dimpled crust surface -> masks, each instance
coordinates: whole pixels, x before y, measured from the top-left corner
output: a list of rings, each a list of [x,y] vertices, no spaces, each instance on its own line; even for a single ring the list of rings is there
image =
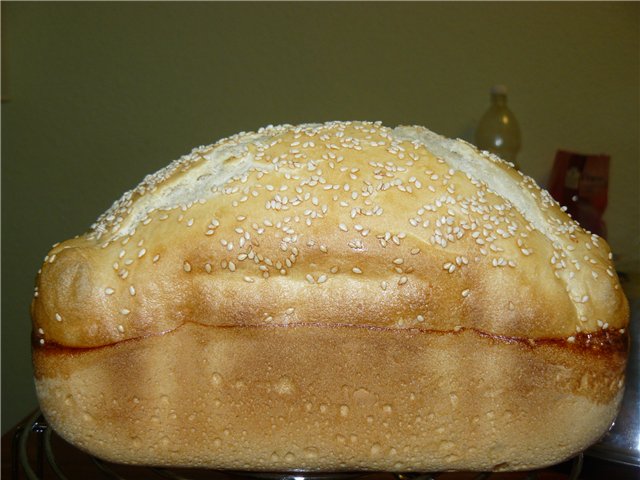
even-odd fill
[[[596,441],[611,425],[621,398],[628,345],[628,304],[621,291],[606,241],[582,229],[535,182],[506,163],[459,140],[448,140],[421,127],[388,128],[374,122],[334,122],[323,124],[269,127],[196,149],[145,180],[111,207],[85,234],[52,247],[39,274],[32,306],[35,382],[43,413],[62,437],[100,457],[124,463],[260,470],[491,470],[528,469],[561,461]]]

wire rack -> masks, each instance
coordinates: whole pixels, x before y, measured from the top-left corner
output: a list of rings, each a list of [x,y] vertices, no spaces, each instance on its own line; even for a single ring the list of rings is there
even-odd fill
[[[18,427],[12,440],[11,480],[72,480],[88,478],[92,480],[131,480],[135,479],[154,480],[166,479],[175,480],[237,480],[242,479],[265,480],[363,480],[384,478],[390,480],[495,480],[517,478],[521,480],[540,480],[542,471],[522,472],[520,476],[515,477],[511,474],[485,472],[461,473],[374,473],[370,472],[314,473],[302,472],[286,473],[244,472],[220,471],[196,469],[180,469],[122,466],[109,463],[77,450],[78,459],[87,462],[82,477],[75,474],[70,476],[65,471],[65,462],[56,458],[55,445],[62,441],[48,425],[41,412],[37,411],[23,424]],[[569,472],[560,478],[568,480],[577,480],[582,470],[583,462],[583,453],[571,459]]]

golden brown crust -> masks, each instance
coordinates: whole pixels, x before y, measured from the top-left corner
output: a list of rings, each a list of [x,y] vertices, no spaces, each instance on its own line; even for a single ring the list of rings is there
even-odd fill
[[[35,349],[36,383],[45,413],[55,429],[67,439],[99,456],[118,462],[260,470],[354,470],[529,469],[561,461],[594,442],[612,422],[620,400],[625,352],[604,355],[554,342],[537,345],[488,338],[471,331],[440,333],[405,330],[376,330],[347,327],[208,327],[188,322],[171,333],[88,350],[41,348]]]
[[[276,322],[306,321],[341,322],[345,307],[355,324],[413,326],[420,317],[434,328],[468,327],[502,335],[571,338],[575,333],[627,328],[628,307],[611,263],[607,243],[583,230],[531,181],[494,158],[484,156],[457,142],[442,153],[444,138],[431,139],[425,129],[410,130],[418,140],[403,139],[409,134],[374,125],[337,123],[302,130],[280,127],[263,133],[261,142],[250,134],[193,152],[193,160],[168,169],[172,176],[157,175],[121,200],[88,234],[53,247],[43,266],[33,304],[34,331],[44,331],[40,339],[74,347],[92,347],[177,328],[186,318],[209,325],[235,318],[240,322],[262,324],[269,316]],[[195,188],[215,174],[227,182]],[[469,156],[462,164],[456,149],[465,147]],[[244,145],[246,158],[241,159],[237,145]],[[285,313],[294,307],[298,314]]]
[[[288,452],[302,468],[430,469],[447,468],[523,468],[550,463],[582,448],[606,430],[619,403],[627,347],[628,303],[621,290],[605,241],[581,228],[534,182],[498,159],[461,142],[444,139],[421,127],[388,128],[365,122],[336,122],[320,125],[271,127],[199,148],[142,182],[100,217],[89,233],[52,247],[38,278],[32,309],[37,385],[44,412],[66,436],[105,456],[129,461],[262,469],[286,468]],[[204,433],[201,416],[211,412],[211,428],[222,429],[214,396],[217,386],[199,376],[209,363],[219,369],[231,368],[256,394],[253,404],[228,384],[225,411],[281,433],[281,443],[270,462],[271,452],[261,451],[262,463],[249,463],[249,452],[268,445],[257,429],[243,420],[227,425],[242,437],[212,457],[204,452],[216,446],[202,440],[203,450],[185,447]],[[356,380],[392,405],[392,393],[423,398],[419,416],[405,400],[399,401],[395,426],[340,423],[328,428],[322,416],[302,415],[301,404],[322,402],[321,390],[337,409],[342,385],[357,389]],[[286,376],[299,387],[282,405],[285,426],[265,424],[279,394],[275,375]],[[430,415],[426,408],[439,409],[433,419],[449,418],[456,425],[430,440],[435,423],[415,427]],[[470,402],[479,397],[517,418],[496,420]],[[162,419],[146,438],[138,430],[147,417]],[[336,442],[352,433],[335,431],[340,424],[351,429],[362,445]],[[341,372],[332,384],[313,361]],[[303,444],[311,438],[322,455],[305,457]],[[107,391],[112,388],[127,398],[136,390],[137,409]],[[167,389],[177,419],[172,419],[159,393]],[[556,426],[573,439],[557,446]],[[366,448],[388,452],[383,461],[366,454]],[[115,439],[129,438],[137,448],[113,445]],[[101,437],[93,442],[90,426],[101,426]],[[408,453],[393,463],[404,442]],[[277,357],[280,350],[301,364]],[[253,379],[253,369],[271,380]],[[76,414],[86,408],[87,422]],[[283,447],[293,437],[297,446]],[[192,412],[201,422],[191,425]]]

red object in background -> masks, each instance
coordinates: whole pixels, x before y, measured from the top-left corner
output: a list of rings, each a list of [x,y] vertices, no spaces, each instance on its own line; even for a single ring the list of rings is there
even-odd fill
[[[566,206],[569,214],[580,223],[583,228],[606,239],[606,225],[602,217],[606,208],[608,200],[608,184],[610,157],[604,154],[596,155],[587,155],[559,150],[556,155],[549,183],[549,192],[561,205]]]

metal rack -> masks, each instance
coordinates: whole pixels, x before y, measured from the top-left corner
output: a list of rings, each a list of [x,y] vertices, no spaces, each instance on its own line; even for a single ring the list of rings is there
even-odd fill
[[[57,460],[52,441],[53,430],[49,427],[41,412],[37,411],[22,425],[17,428],[12,441],[11,480],[47,480],[51,479],[64,480],[74,480],[79,477],[69,477]],[[290,473],[240,472],[205,470],[194,470],[184,473],[179,469],[148,467],[127,467],[130,471],[135,470],[134,477],[149,480],[169,479],[175,480],[225,479],[236,480],[243,478],[259,480],[358,480],[375,474],[373,472],[313,473],[300,472]],[[87,454],[83,454],[89,458],[92,464],[91,478],[97,480],[127,480],[134,478],[128,474],[117,471],[117,467]],[[452,474],[445,472],[441,473],[399,473],[387,474],[392,480],[447,480]],[[577,480],[581,472],[583,464],[583,453],[573,458],[567,480]],[[503,474],[487,472],[481,473],[469,473],[469,480],[499,480]],[[537,480],[539,471],[524,473],[523,480]]]

